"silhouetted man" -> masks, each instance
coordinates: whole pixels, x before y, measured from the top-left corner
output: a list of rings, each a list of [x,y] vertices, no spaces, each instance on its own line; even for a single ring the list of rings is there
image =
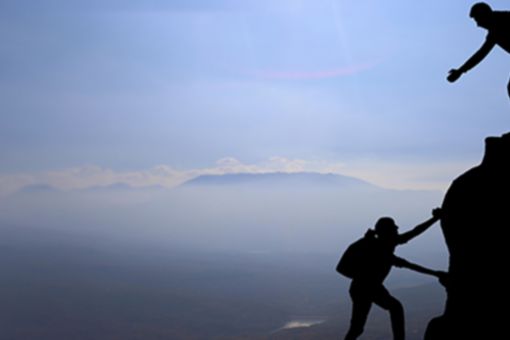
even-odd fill
[[[488,34],[485,41],[478,51],[475,52],[460,68],[450,70],[447,79],[451,82],[455,82],[464,73],[465,73],[474,67],[486,57],[495,45],[498,45],[510,54],[510,12],[506,11],[493,11],[489,5],[485,3],[477,3],[471,7],[470,15],[476,22],[478,26],[488,30]],[[507,86],[508,95],[510,96],[510,81]]]
[[[375,226],[375,230],[368,230],[365,236],[366,245],[363,250],[364,255],[358,258],[359,267],[352,276],[352,282],[349,290],[352,301],[352,316],[349,330],[344,340],[355,340],[362,334],[370,310],[373,303],[390,312],[394,340],[405,340],[404,310],[400,302],[388,292],[383,283],[393,266],[404,267],[426,274],[442,277],[446,273],[429,269],[409,262],[394,255],[394,251],[397,246],[405,243],[424,232],[440,218],[441,210],[437,208],[432,211],[433,217],[409,231],[402,234],[398,234],[398,227],[392,218],[388,217],[379,218]]]

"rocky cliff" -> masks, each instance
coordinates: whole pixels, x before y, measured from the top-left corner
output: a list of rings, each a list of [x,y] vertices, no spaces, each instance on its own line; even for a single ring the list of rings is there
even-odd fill
[[[450,279],[447,286],[447,300],[444,314],[430,322],[425,340],[462,339],[498,339],[507,338],[509,291],[510,287],[508,283],[510,242],[506,233],[510,226],[510,133],[499,137],[490,137],[486,139],[485,154],[481,164],[471,169],[456,179],[447,191],[443,204],[442,228],[450,254]]]

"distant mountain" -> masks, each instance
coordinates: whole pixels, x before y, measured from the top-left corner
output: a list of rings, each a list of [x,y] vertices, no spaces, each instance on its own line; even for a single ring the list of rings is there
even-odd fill
[[[378,189],[380,188],[368,182],[352,177],[334,174],[325,174],[305,172],[297,173],[286,173],[276,172],[274,173],[265,173],[261,174],[249,173],[245,173],[218,175],[203,175],[195,178],[183,184],[181,187],[208,187],[219,186],[223,187],[228,186],[258,186],[279,187],[296,186],[305,187],[336,188],[340,187],[345,188],[355,188]]]
[[[22,187],[19,191],[18,189],[18,193],[26,194],[45,193],[50,193],[57,192],[60,190],[48,184],[31,184],[33,185],[29,185]]]
[[[124,192],[141,191],[164,190],[166,189],[162,186],[156,185],[148,186],[144,186],[140,187],[131,185],[123,182],[119,182],[108,185],[87,187],[87,188],[77,190],[77,191],[88,192],[103,193],[112,192]]]
[[[61,194],[70,193],[118,193],[141,192],[156,191],[167,190],[162,186],[155,185],[151,186],[136,187],[122,182],[119,182],[108,185],[100,186],[93,186],[84,188],[67,190],[61,190],[50,185],[46,184],[37,184],[25,186],[18,190],[15,194],[25,194],[48,193],[63,193]]]
[[[298,249],[310,251],[324,250],[335,251],[361,235],[381,216],[395,216],[407,228],[420,220],[428,218],[431,209],[440,203],[441,192],[420,190],[401,190],[385,189],[359,179],[343,175],[310,173],[278,173],[256,174],[246,173],[242,174],[210,175],[200,176],[185,183],[172,192],[166,200],[162,200],[159,207],[167,213],[173,211],[171,219],[181,228],[180,235],[192,244],[201,244],[205,247],[215,246],[219,248],[240,250],[247,249],[259,249],[273,251],[277,249]],[[197,230],[201,230],[201,237],[197,237]]]
[[[80,189],[80,191],[92,191],[96,192],[111,191],[129,191],[134,189],[135,188],[126,183],[121,182],[117,182],[109,185],[97,186],[88,187],[83,189]]]

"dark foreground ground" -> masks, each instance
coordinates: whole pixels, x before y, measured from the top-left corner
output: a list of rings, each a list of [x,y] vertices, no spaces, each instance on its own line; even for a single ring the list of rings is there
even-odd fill
[[[2,226],[0,242],[0,339],[18,340],[31,339],[46,340],[95,339],[340,339],[348,323],[350,303],[347,292],[348,282],[332,271],[337,259],[337,254],[208,253],[116,243],[107,239],[94,239],[61,233]],[[421,339],[428,320],[442,311],[444,293],[438,284],[419,276],[395,273],[389,282],[390,288],[406,307],[409,340]],[[375,306],[362,339],[388,339],[390,335],[389,317]],[[289,321],[323,321],[318,325],[304,328],[282,329]]]

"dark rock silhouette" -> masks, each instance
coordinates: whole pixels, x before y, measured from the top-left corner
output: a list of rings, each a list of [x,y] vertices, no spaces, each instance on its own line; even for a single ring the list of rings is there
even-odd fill
[[[510,205],[508,198],[510,191],[510,133],[500,137],[487,137],[485,155],[481,164],[468,171],[456,179],[447,191],[443,204],[442,228],[450,254],[449,279],[447,285],[447,300],[444,315],[433,320],[429,324],[425,339],[430,340],[457,339],[496,339],[507,338],[507,311],[509,300],[507,272],[509,263],[509,242],[505,235],[510,224]]]

